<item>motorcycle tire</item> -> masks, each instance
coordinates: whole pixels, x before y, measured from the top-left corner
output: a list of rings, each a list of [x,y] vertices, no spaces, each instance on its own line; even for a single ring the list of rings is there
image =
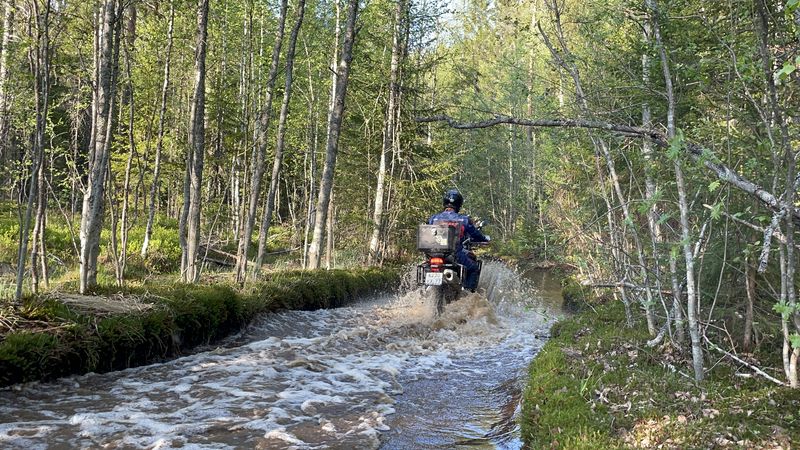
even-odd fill
[[[436,292],[436,297],[437,315],[443,314],[446,305],[456,300],[460,291],[460,287],[455,285],[444,284],[437,287]]]

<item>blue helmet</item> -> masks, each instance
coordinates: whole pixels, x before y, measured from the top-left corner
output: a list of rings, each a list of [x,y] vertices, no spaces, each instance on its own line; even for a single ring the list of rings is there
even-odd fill
[[[444,193],[443,200],[443,206],[453,208],[457,212],[459,211],[463,203],[464,199],[463,197],[457,189],[451,189]]]

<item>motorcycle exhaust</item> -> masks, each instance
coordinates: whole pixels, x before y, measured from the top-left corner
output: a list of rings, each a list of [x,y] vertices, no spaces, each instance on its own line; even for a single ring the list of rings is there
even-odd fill
[[[456,275],[455,271],[454,271],[450,269],[447,269],[443,271],[443,276],[446,281],[451,282],[455,279]]]

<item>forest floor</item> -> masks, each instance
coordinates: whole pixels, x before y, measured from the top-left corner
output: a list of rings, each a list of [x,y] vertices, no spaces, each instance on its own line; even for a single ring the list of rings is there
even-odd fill
[[[532,448],[736,448],[787,449],[796,447],[800,441],[800,390],[776,385],[762,378],[757,378],[747,367],[734,365],[719,355],[707,354],[707,378],[698,385],[690,375],[690,355],[669,343],[650,348],[646,344],[649,336],[643,323],[631,329],[625,326],[624,309],[620,302],[608,301],[585,308],[583,312],[557,323],[552,330],[552,337],[532,363],[523,403],[522,432],[524,441]]]

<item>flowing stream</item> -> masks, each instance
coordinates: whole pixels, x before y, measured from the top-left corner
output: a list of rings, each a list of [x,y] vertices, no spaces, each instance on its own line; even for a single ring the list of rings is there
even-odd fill
[[[449,305],[442,317],[435,317],[431,295],[416,289],[397,295],[364,300],[346,308],[308,312],[295,311],[264,316],[241,333],[208,350],[167,362],[111,373],[70,377],[48,383],[31,383],[0,391],[0,448],[138,448],[155,449],[178,448],[370,448],[403,449],[468,447],[473,448],[521,448],[516,421],[526,366],[540,348],[554,317],[560,313],[560,293],[546,276],[523,277],[500,263],[490,262],[484,265],[480,293],[470,294]]]

